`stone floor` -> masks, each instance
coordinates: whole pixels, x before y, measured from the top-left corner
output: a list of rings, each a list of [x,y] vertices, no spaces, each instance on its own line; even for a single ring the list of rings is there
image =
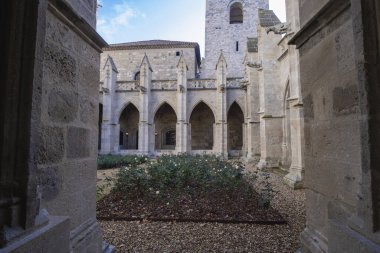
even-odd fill
[[[290,189],[282,183],[282,177],[285,175],[279,171],[275,171],[275,173],[271,173],[270,180],[274,190],[278,191],[272,202],[273,207],[279,211],[288,221],[288,225],[255,225],[237,224],[197,223],[173,223],[151,222],[100,222],[103,230],[104,239],[117,247],[117,252],[187,252],[191,253],[200,252],[230,252],[275,253],[279,252],[284,253],[293,253],[299,248],[299,235],[302,231],[305,225],[305,206],[304,208],[305,195],[303,190],[294,191]]]

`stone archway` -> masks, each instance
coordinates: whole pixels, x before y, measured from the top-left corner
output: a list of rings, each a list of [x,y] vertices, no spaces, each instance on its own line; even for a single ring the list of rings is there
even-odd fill
[[[193,110],[190,117],[191,131],[191,150],[212,150],[214,142],[214,130],[215,118],[213,113],[209,106],[204,103],[205,102],[200,102]]]
[[[168,103],[163,103],[156,112],[154,120],[155,126],[155,150],[174,150],[176,146],[176,128],[177,118],[176,114],[174,110]]]
[[[138,141],[139,119],[139,112],[137,108],[132,104],[128,104],[122,112],[119,121],[120,126],[119,141],[120,149],[123,150],[138,150]]]
[[[235,102],[231,105],[231,106],[228,112],[227,118],[228,130],[228,140],[227,144],[228,148],[228,152],[230,156],[240,156],[243,148],[243,130],[244,118],[244,114],[240,106]]]

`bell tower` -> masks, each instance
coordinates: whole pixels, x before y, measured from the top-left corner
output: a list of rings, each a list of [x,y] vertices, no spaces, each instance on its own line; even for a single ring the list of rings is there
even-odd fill
[[[226,59],[228,67],[227,77],[243,77],[244,73],[244,69],[243,62],[246,49],[247,38],[257,37],[257,30],[256,26],[258,17],[258,9],[269,9],[269,0],[206,0],[206,15],[205,60],[202,66],[202,78],[214,78],[216,65],[222,50]]]

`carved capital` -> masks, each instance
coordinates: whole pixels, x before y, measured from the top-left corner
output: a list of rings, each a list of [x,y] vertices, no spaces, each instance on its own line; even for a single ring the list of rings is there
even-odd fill
[[[287,23],[281,23],[274,26],[273,26],[266,28],[266,31],[268,35],[270,32],[274,32],[276,34],[285,34],[289,32],[290,32],[291,28],[290,25],[292,24],[285,22]]]
[[[258,68],[256,69],[262,68],[262,64],[263,63],[259,62],[248,61],[246,65],[251,68]]]
[[[219,87],[219,91],[222,93],[224,93],[226,88],[226,85],[225,84],[221,84]]]
[[[139,91],[141,91],[139,92],[143,94],[147,92],[147,89],[145,87],[138,84],[136,84],[136,89]]]
[[[178,90],[180,93],[185,93],[185,87],[183,85],[179,85]]]

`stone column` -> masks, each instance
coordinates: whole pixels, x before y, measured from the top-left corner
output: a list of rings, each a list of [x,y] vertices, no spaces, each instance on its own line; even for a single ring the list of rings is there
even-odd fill
[[[288,173],[284,178],[285,183],[295,189],[303,187],[304,171],[304,117],[300,77],[299,53],[295,45],[289,45],[289,53],[290,93],[290,97],[289,101],[290,105],[290,122],[291,144],[291,151],[292,155],[291,160],[291,165]],[[300,29],[299,14],[299,0],[286,0],[287,10],[287,19],[290,24],[290,30],[294,32],[298,31]]]
[[[111,57],[108,58],[104,67],[106,70],[106,75],[104,80],[103,89],[103,116],[101,140],[101,153],[103,154],[118,153],[119,149],[118,137],[119,133],[118,119],[117,119],[114,111],[115,107],[116,94],[117,84],[116,85],[118,71]]]
[[[153,71],[149,62],[147,55],[145,55],[141,64],[140,69],[140,82],[138,86],[140,93],[139,97],[140,105],[140,112],[139,135],[139,142],[138,146],[140,154],[146,155],[150,155],[152,150],[151,139],[152,141],[154,137],[154,133],[152,130],[152,126],[153,120],[151,116],[150,103],[151,91],[151,87],[152,73]]]
[[[289,172],[284,178],[285,183],[294,189],[298,189],[303,187],[304,169],[303,148],[304,150],[304,136],[303,131],[304,127],[303,114],[303,106],[298,100],[290,101],[290,119],[291,143],[291,158],[292,162],[290,167]]]
[[[267,168],[279,167],[282,156],[282,121],[283,117],[282,104],[282,97],[276,94],[282,94],[283,88],[280,84],[280,80],[277,49],[278,49],[277,41],[281,40],[281,35],[279,35],[272,33],[267,34],[264,26],[259,29],[259,41],[258,43],[260,64],[259,73],[260,113],[260,121],[261,157],[258,166],[260,168],[268,167]]]
[[[246,66],[246,71],[248,79],[247,82],[247,95],[246,102],[247,106],[246,121],[246,137],[247,153],[246,157],[248,162],[258,163],[260,156],[260,119],[258,113],[260,104],[259,103],[259,88],[258,73],[257,69],[261,68],[261,64],[257,63],[257,53],[253,54],[255,55],[250,55],[250,59],[247,59]]]
[[[215,142],[214,143],[215,151],[220,155],[228,159],[227,136],[227,97],[226,92],[227,94],[227,63],[222,52],[217,63],[216,72],[217,99],[217,111],[215,128],[214,137]]]
[[[177,116],[176,139],[176,153],[185,153],[189,151],[189,140],[188,136],[189,132],[189,126],[187,114],[187,73],[188,67],[185,61],[183,54],[182,53],[177,66]]]

